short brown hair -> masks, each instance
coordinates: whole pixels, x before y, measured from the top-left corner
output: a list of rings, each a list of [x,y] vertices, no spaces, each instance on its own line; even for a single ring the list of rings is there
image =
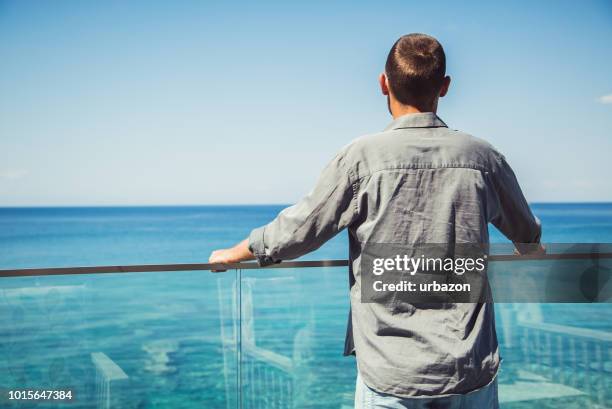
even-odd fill
[[[428,108],[433,102],[439,92],[445,78],[446,64],[445,54],[442,46],[435,38],[424,34],[415,33],[401,36],[390,50],[385,66],[385,70],[391,92],[400,103],[407,105],[412,105],[422,108]]]

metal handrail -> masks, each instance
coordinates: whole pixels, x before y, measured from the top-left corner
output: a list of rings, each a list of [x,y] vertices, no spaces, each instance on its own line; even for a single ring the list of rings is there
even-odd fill
[[[237,270],[279,268],[334,267],[348,266],[348,260],[317,260],[315,261],[301,261],[285,262],[262,267],[254,262],[249,262],[222,264],[200,263],[168,264],[132,265],[120,266],[94,266],[39,268],[15,269],[0,270],[0,277],[40,276],[43,275],[67,275],[90,274],[125,273],[158,272],[201,271],[207,271],[220,272],[226,270]]]
[[[126,273],[157,272],[202,271],[244,270],[278,268],[300,268],[323,267],[347,267],[350,261],[343,259],[330,259],[332,260],[291,261],[274,264],[263,267],[254,262],[247,262],[224,264],[198,263],[134,265],[118,266],[91,266],[69,267],[36,268],[16,269],[0,269],[0,277],[44,276],[49,275],[68,275],[91,274]],[[607,259],[612,258],[612,253],[607,252],[597,253],[570,253],[527,255],[501,254],[488,256],[489,262],[504,261],[555,260],[574,259]]]

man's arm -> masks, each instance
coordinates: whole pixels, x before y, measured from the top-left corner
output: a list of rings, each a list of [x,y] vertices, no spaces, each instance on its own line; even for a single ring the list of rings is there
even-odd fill
[[[343,157],[340,153],[324,169],[314,189],[296,204],[282,211],[271,223],[253,230],[248,239],[229,249],[217,250],[212,253],[209,260],[210,263],[231,263],[257,258],[258,263],[263,266],[299,257],[316,249],[355,220],[357,210],[354,186],[355,182],[345,164]]]
[[[495,207],[490,221],[509,239],[514,243],[518,254],[544,253],[544,247],[540,244],[541,232],[541,223],[532,213],[512,169],[501,154],[497,154],[495,159],[492,174]]]

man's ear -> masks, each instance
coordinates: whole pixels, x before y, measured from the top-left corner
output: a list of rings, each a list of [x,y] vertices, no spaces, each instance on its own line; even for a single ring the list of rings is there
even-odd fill
[[[389,90],[387,80],[385,73],[381,73],[379,76],[379,84],[383,95],[388,96],[389,94]]]
[[[451,80],[450,76],[446,76],[443,81],[443,83],[440,89],[439,97],[444,97],[448,92],[448,90],[450,86]]]

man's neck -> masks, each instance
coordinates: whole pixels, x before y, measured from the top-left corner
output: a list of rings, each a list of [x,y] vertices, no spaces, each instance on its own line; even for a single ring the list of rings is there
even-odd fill
[[[405,115],[418,113],[431,112],[436,113],[437,109],[437,103],[429,109],[422,109],[418,107],[411,105],[404,105],[397,102],[398,101],[390,100],[389,103],[389,110],[394,120],[395,119]]]

